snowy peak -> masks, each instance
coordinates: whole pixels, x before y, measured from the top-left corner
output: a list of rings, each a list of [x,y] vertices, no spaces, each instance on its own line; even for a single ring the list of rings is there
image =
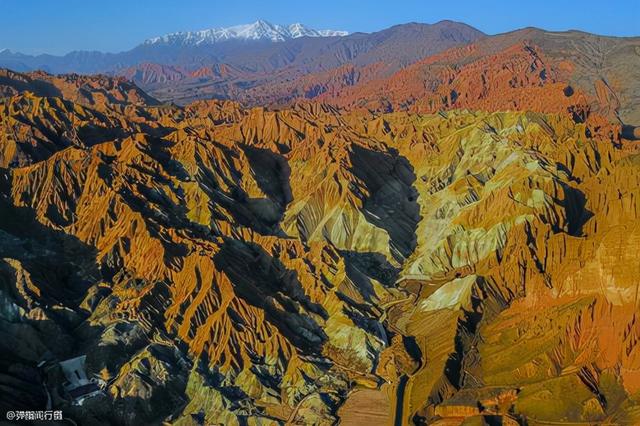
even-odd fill
[[[300,23],[296,23],[286,26],[275,24],[262,20],[259,20],[254,23],[223,28],[216,28],[191,32],[178,32],[152,38],[145,41],[144,44],[149,45],[157,44],[182,45],[203,45],[232,40],[251,40],[255,41],[262,40],[278,42],[301,37],[329,37],[344,36],[348,34],[346,31],[324,30],[317,30],[309,28]]]
[[[333,30],[316,30],[307,28],[303,24],[299,23],[295,23],[288,26],[287,28],[290,38],[309,37],[334,37],[345,36],[349,33],[345,31]]]

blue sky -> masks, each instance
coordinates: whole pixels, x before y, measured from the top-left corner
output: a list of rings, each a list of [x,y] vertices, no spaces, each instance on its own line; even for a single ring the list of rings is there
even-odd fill
[[[436,0],[403,0],[381,1],[346,0],[307,0],[285,1],[232,0],[220,1],[188,0],[177,1],[159,0],[94,0],[1,0],[0,21],[0,47],[27,53],[45,53],[62,54],[72,50],[98,50],[115,52],[129,49],[147,38],[175,31],[194,30],[252,22],[259,18],[282,24],[301,22],[311,27],[370,32],[401,23],[414,22],[431,23],[446,19],[465,22],[485,32],[493,34],[528,26],[534,26],[552,30],[578,29],[601,34],[623,36],[640,36],[640,0],[554,0],[504,1]]]

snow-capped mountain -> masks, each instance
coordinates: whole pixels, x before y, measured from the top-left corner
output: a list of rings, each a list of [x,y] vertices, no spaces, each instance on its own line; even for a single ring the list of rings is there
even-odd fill
[[[300,23],[296,23],[286,26],[270,23],[263,20],[259,20],[254,23],[223,28],[216,28],[198,31],[178,32],[148,39],[143,43],[148,45],[152,44],[193,45],[211,44],[223,41],[234,40],[266,40],[274,42],[281,42],[290,39],[302,37],[329,37],[344,36],[348,34],[346,31],[324,30],[317,30],[309,28]]]

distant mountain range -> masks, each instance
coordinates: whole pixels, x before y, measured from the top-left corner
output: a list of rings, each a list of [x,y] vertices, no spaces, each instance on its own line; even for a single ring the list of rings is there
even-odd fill
[[[219,29],[171,34],[146,40],[129,51],[117,53],[106,53],[94,51],[75,51],[62,56],[44,54],[32,56],[7,50],[0,52],[0,66],[19,71],[43,70],[50,73],[100,73],[117,74],[128,68],[150,63],[179,67],[190,72],[209,66],[226,65],[248,73],[271,72],[288,67],[296,67],[302,73],[328,69],[350,62],[363,64],[381,61],[392,61],[403,67],[419,59],[447,48],[468,43],[482,37],[483,33],[465,24],[443,21],[432,25],[424,24],[404,24],[371,34],[359,33],[349,34],[342,31],[310,29],[300,24],[285,26],[271,24],[265,21],[258,21],[252,24]]]
[[[10,68],[17,71],[43,70],[52,73],[113,73],[120,69],[146,62],[162,61],[168,63],[176,63],[187,64],[192,61],[198,62],[211,63],[224,58],[237,47],[236,43],[262,45],[272,43],[278,43],[303,38],[333,38],[348,35],[347,31],[325,30],[316,30],[299,23],[284,26],[270,23],[263,20],[259,20],[254,23],[223,28],[215,28],[198,31],[178,32],[148,39],[129,51],[117,53],[107,53],[96,51],[76,51],[60,56],[46,54],[30,55],[12,51],[7,48],[0,50],[0,66]],[[186,47],[196,49],[191,54],[183,52]]]
[[[342,31],[310,29],[301,24],[277,25],[260,20],[251,24],[191,32],[181,32],[148,39],[129,51],[118,53],[79,51],[62,56],[44,55],[31,56],[5,50],[0,52],[0,66],[17,71],[43,70],[53,74],[69,73],[92,74],[99,73],[128,78],[159,101],[186,104],[199,99],[233,99],[247,105],[287,106],[300,100],[320,100],[337,106],[381,111],[408,110],[427,112],[463,107],[485,108],[550,110],[543,103],[563,110],[571,107],[579,117],[595,111],[628,124],[640,124],[640,113],[635,106],[639,100],[640,39],[607,37],[575,31],[552,32],[531,28],[491,36],[463,23],[444,20],[434,24],[411,23],[394,26],[378,32],[348,34]]]
[[[210,29],[192,32],[177,32],[158,37],[150,38],[143,43],[146,45],[163,45],[194,46],[212,44],[232,40],[249,40],[254,41],[265,40],[273,42],[281,42],[292,39],[303,37],[335,37],[348,35],[347,31],[325,30],[317,30],[309,28],[300,23],[296,23],[285,26],[270,23],[263,20],[259,20],[254,23],[229,27]]]

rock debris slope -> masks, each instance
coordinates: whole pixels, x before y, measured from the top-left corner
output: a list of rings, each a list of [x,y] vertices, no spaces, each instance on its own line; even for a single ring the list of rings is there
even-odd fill
[[[468,104],[475,109],[431,113],[350,111],[319,103],[299,103],[276,112],[263,108],[244,109],[234,102],[202,101],[182,107],[160,104],[123,79],[2,72],[0,111],[0,347],[0,403],[3,409],[44,407],[48,401],[81,424],[280,424],[327,424],[364,420],[371,399],[388,406],[386,422],[448,424],[478,421],[523,424],[550,421],[632,424],[640,422],[640,341],[637,249],[640,238],[640,151],[604,109],[581,114],[567,108],[502,112],[493,104]],[[41,360],[63,360],[86,353],[88,374],[104,381],[104,394],[87,400],[81,408],[70,404],[56,372],[35,367]]]

